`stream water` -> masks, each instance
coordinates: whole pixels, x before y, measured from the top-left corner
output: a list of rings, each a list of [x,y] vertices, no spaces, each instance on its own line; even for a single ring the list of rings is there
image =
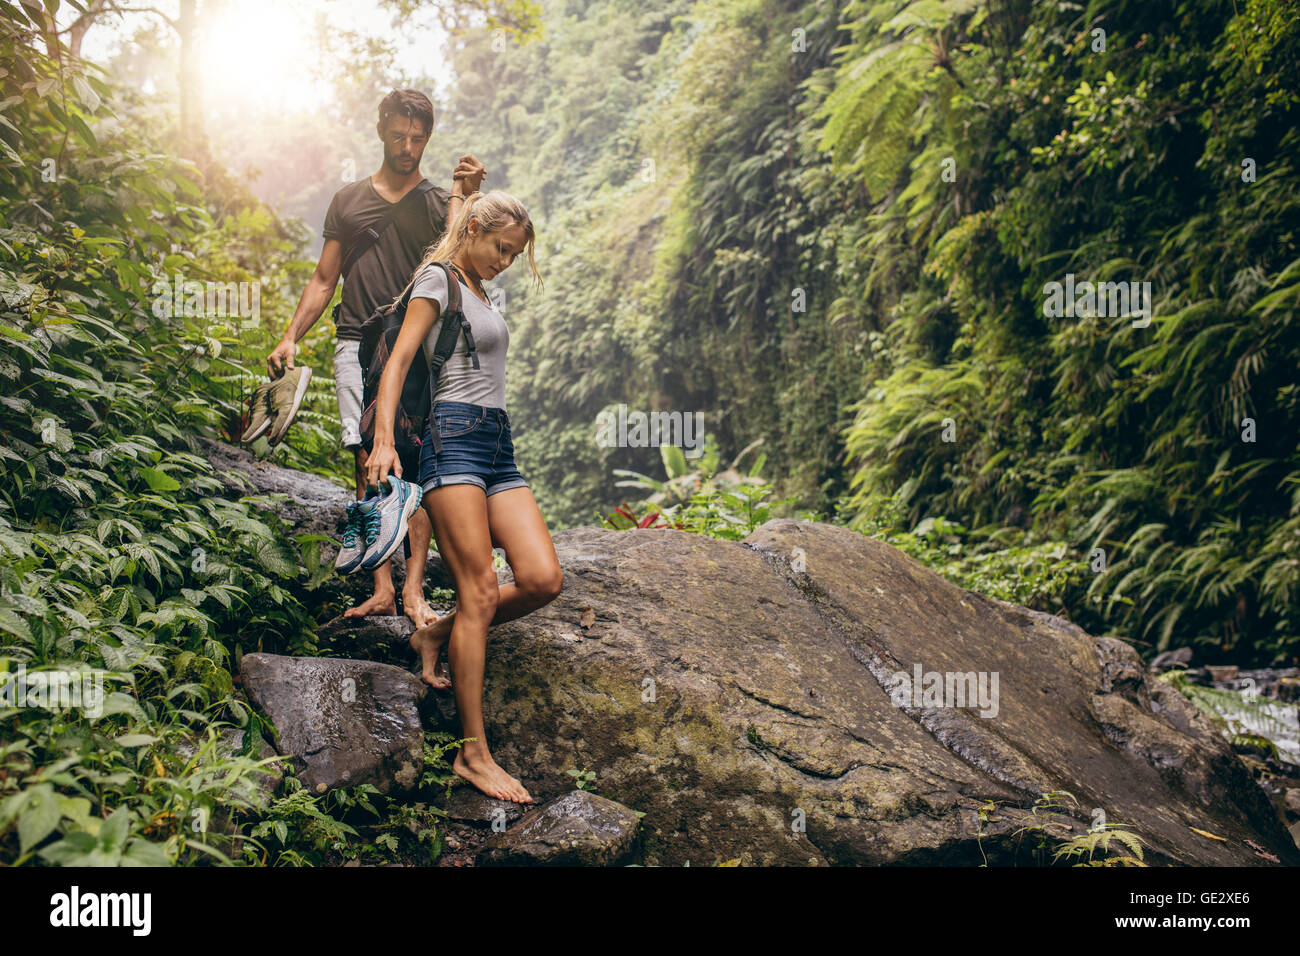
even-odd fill
[[[1239,705],[1232,704],[1229,699],[1211,698],[1207,701],[1229,726],[1229,734],[1251,734],[1265,737],[1277,746],[1279,759],[1296,766],[1296,774],[1300,776],[1300,706],[1295,702],[1285,702],[1260,695],[1253,678],[1242,677],[1232,681],[1216,682],[1215,689],[1231,694],[1241,701]]]

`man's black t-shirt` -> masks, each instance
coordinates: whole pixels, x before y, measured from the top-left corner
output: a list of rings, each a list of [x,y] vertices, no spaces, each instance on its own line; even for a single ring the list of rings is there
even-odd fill
[[[441,236],[445,228],[450,193],[436,185],[424,194],[424,208],[408,194],[403,197],[404,206],[381,236],[355,263],[345,278],[336,328],[338,339],[359,340],[361,324],[377,307],[390,303],[407,285],[427,248]],[[324,223],[324,239],[337,239],[342,243],[344,261],[355,238],[366,228],[380,221],[393,205],[378,193],[368,177],[341,188],[332,198]]]

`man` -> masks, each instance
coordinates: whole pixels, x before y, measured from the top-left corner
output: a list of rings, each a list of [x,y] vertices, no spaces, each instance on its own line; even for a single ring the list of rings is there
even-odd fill
[[[357,500],[365,497],[367,455],[361,443],[362,375],[358,357],[361,325],[377,306],[388,304],[404,289],[427,246],[436,241],[459,209],[464,196],[477,191],[487,171],[471,154],[459,159],[451,192],[436,186],[399,207],[391,223],[349,267],[336,320],[335,378],[344,447],[354,451]],[[426,96],[414,90],[393,91],[380,102],[377,130],[383,146],[383,164],[375,174],[340,189],[332,199],[322,232],[325,239],[320,258],[280,343],[267,358],[268,371],[274,379],[286,368],[293,371],[296,345],[321,315],[332,297],[346,258],[364,229],[377,223],[423,179],[418,166],[434,125],[433,106]],[[408,522],[409,559],[402,597],[403,612],[418,628],[434,622],[436,615],[424,598],[423,579],[431,532],[428,516],[419,508]],[[344,612],[344,616],[396,615],[390,560],[374,569],[374,593],[367,601]],[[409,474],[418,472],[417,462],[411,464]]]

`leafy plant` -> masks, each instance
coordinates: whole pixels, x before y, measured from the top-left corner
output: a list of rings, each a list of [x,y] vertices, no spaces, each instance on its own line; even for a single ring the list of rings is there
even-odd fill
[[[571,768],[565,772],[575,778],[575,787],[579,790],[588,790],[595,781],[596,775],[594,771],[584,770],[580,770]]]
[[[1075,828],[1071,813],[1077,813],[1079,806],[1077,799],[1067,791],[1055,790],[1041,794],[1030,809],[1035,822],[1019,827],[1013,835],[1032,834],[1038,839],[1034,847],[1035,860],[1040,865],[1047,865],[1046,854],[1052,849],[1051,865],[1063,860],[1075,861],[1072,866],[1145,866],[1143,859],[1144,841],[1125,824],[1104,822],[1068,839],[1064,835]],[[1093,858],[1098,853],[1104,854],[1099,858]]]

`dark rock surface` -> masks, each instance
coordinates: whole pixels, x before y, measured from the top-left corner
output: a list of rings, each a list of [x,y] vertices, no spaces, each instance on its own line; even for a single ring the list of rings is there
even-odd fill
[[[595,866],[612,866],[625,861],[634,849],[639,820],[635,812],[612,800],[581,790],[574,790],[527,812],[517,824],[489,839],[477,854],[476,865]]]
[[[1177,691],[1152,678],[1130,646],[1112,638],[1091,636],[1064,620],[963,591],[882,542],[827,524],[774,519],[739,544],[676,531],[575,529],[554,535],[566,583],[551,605],[489,631],[484,707],[488,742],[497,761],[536,794],[570,791],[569,769],[594,769],[599,791],[646,814],[640,827],[645,864],[759,864],[1026,864],[1022,826],[1041,820],[1030,809],[1045,792],[1067,790],[1080,800],[1076,812],[1055,833],[1081,835],[1101,811],[1109,823],[1128,824],[1146,842],[1148,863],[1201,865],[1268,865],[1258,846],[1288,865],[1300,865],[1300,853],[1249,772],[1210,723]],[[901,695],[900,684],[918,668],[924,673],[999,680],[990,706]],[[348,493],[306,475],[291,480],[262,469],[254,480],[340,513]],[[454,715],[451,693],[427,691],[413,675],[402,673],[430,705],[425,714],[444,727]],[[327,520],[304,509],[302,531]],[[289,749],[306,754],[317,738],[306,737]],[[430,560],[431,584],[442,565]]]
[[[521,804],[489,797],[467,784],[453,789],[442,808],[449,819],[482,827],[488,827],[512,824],[523,816],[528,808]]]
[[[339,616],[319,626],[316,631],[319,645],[336,654],[353,657],[363,657],[406,666],[418,660],[409,643],[410,636],[415,629],[410,619],[403,615],[387,616],[346,617]]]
[[[490,631],[485,694],[488,739],[497,761],[531,788],[560,790],[570,767],[594,768],[602,792],[645,812],[646,863],[709,865],[734,859],[757,864],[971,864],[1013,861],[1034,801],[1049,790],[1069,790],[1081,803],[1067,836],[1083,833],[1100,809],[1108,822],[1130,824],[1147,842],[1152,863],[1264,865],[1247,840],[1266,846],[1289,864],[1300,858],[1265,797],[1213,727],[1176,691],[1150,679],[1132,647],[1111,638],[1092,638],[1069,622],[963,591],[882,542],[834,526],[778,519],[739,544],[679,532],[578,529],[555,535],[566,588],[548,607]],[[912,674],[916,664],[925,671],[999,674],[998,712],[982,718],[977,708],[893,705],[894,673]],[[999,811],[982,825],[978,809],[989,800]],[[1192,827],[1226,837],[1224,843],[1199,836]]]
[[[419,707],[428,687],[413,675],[390,665],[348,659],[298,658],[267,654],[244,654],[239,672],[250,700],[275,724],[277,752],[291,757],[304,788],[319,794],[333,787],[371,783],[383,794],[410,792],[418,786],[423,766],[423,730]]]

